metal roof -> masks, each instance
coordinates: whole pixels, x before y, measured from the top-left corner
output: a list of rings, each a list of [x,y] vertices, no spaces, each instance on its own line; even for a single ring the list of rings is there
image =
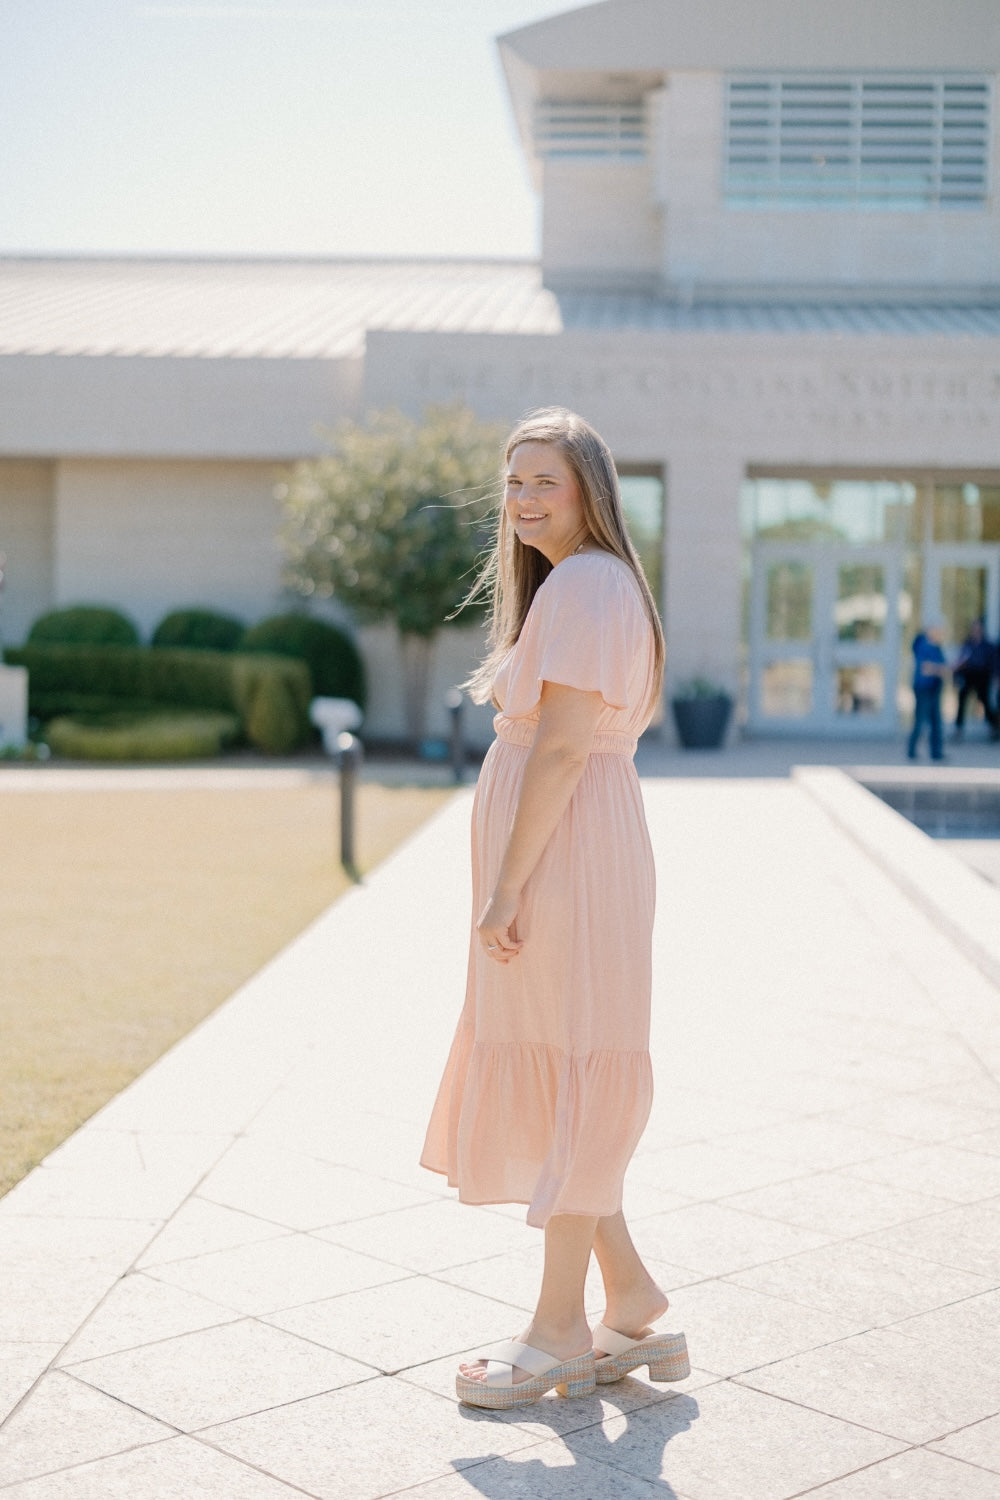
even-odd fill
[[[514,333],[558,332],[551,296],[542,290],[537,267],[525,263],[478,261],[331,261],[108,258],[0,258],[0,353],[64,354],[231,358],[335,358],[361,355],[369,328]]]
[[[33,354],[211,358],[335,359],[362,355],[368,330],[550,335],[565,331],[962,336],[1000,336],[1000,307],[793,300],[676,302],[636,292],[555,292],[543,286],[537,263],[481,260],[301,260],[0,257],[0,355]]]

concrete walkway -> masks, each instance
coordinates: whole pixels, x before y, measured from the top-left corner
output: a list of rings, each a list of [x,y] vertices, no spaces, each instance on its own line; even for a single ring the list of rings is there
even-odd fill
[[[517,1208],[466,1208],[415,1160],[464,989],[469,792],[460,792],[431,825],[0,1201],[0,1497],[4,1500],[366,1500],[405,1493],[409,1500],[642,1500],[787,1500],[1000,1500],[1000,994],[991,975],[992,932],[1000,932],[1000,893],[984,883],[974,922],[954,911],[954,880],[979,880],[837,772],[786,779],[649,779],[644,786],[660,876],[654,1033],[657,1103],[626,1188],[635,1236],[673,1298],[666,1326],[686,1329],[695,1373],[675,1391],[633,1377],[592,1397],[490,1415],[458,1406],[451,1382],[458,1357],[518,1331],[535,1296],[541,1240]]]

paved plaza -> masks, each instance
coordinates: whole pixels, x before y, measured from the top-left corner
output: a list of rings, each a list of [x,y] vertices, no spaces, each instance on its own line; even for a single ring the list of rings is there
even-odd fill
[[[658,865],[653,1051],[657,1099],[625,1190],[636,1240],[672,1297],[665,1327],[686,1331],[694,1371],[677,1389],[630,1377],[587,1398],[488,1414],[458,1405],[452,1384],[457,1360],[523,1327],[538,1284],[541,1239],[518,1207],[470,1208],[415,1162],[463,994],[468,920],[468,788],[386,863],[0,1201],[0,1497],[4,1500],[368,1500],[605,1500],[1000,1500],[1000,892],[835,770],[728,776],[719,757],[697,776],[649,776],[643,783]],[[603,1310],[596,1276],[590,1298],[595,1319]]]

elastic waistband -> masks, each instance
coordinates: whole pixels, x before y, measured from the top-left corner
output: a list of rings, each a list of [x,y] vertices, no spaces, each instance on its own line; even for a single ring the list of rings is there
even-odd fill
[[[530,748],[533,744],[537,728],[537,720],[512,720],[499,713],[494,719],[494,728],[499,739],[522,748]],[[595,734],[590,753],[618,755],[630,758],[634,756],[637,743],[636,739],[624,733],[606,731]]]

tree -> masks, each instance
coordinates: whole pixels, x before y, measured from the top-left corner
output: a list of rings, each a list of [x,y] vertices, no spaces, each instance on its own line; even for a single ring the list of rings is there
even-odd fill
[[[430,665],[435,637],[442,627],[481,618],[485,604],[470,605],[455,622],[449,618],[467,593],[483,555],[496,537],[495,479],[505,429],[481,422],[469,408],[456,404],[429,407],[419,422],[394,409],[372,412],[363,423],[345,420],[332,429],[328,453],[296,465],[278,493],[283,505],[282,539],[286,554],[285,582],[304,597],[337,598],[361,621],[394,621],[399,634],[404,667],[408,731],[417,743],[424,737]]]

